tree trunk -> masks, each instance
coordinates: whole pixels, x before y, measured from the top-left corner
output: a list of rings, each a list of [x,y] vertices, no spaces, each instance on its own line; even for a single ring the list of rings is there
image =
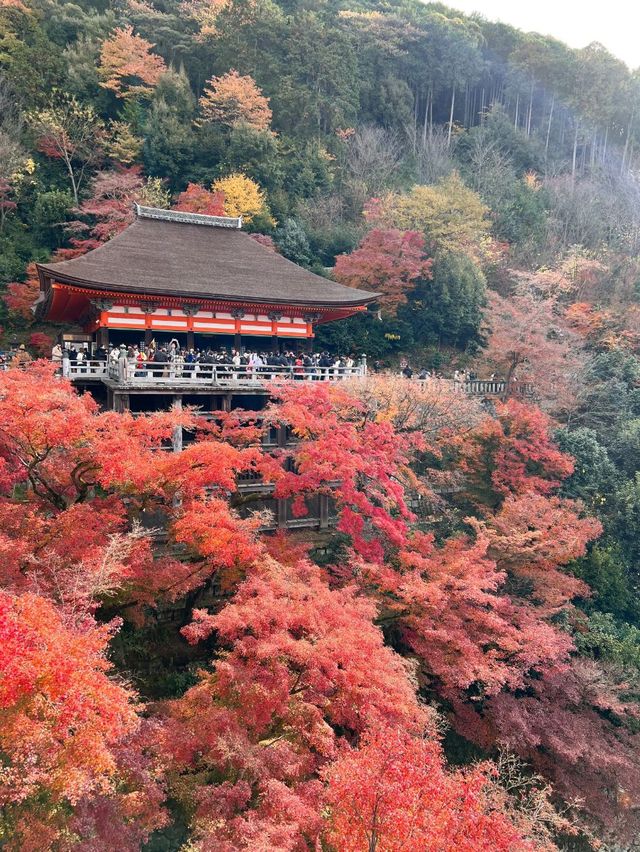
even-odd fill
[[[575,126],[572,161],[572,181],[575,181],[576,170],[577,150],[578,142],[579,124],[576,120]]]
[[[624,171],[631,133],[633,122],[634,121],[635,107],[632,110],[626,132],[625,143],[623,151],[620,173],[622,175]]]
[[[518,92],[516,96],[515,113],[514,128],[516,129],[518,128],[519,116],[519,94]]]
[[[426,144],[427,132],[428,121],[429,101],[429,92],[428,94],[425,103],[423,125],[422,136],[423,144],[423,148]]]
[[[548,154],[548,150],[549,146],[551,129],[555,103],[555,93],[552,96],[547,127],[546,139],[545,144],[545,158]]]
[[[433,92],[433,87],[431,84],[429,94],[429,133],[431,137],[433,134],[433,99],[434,101]]]
[[[527,136],[530,136],[531,130],[532,113],[534,90],[534,81],[531,82],[530,97],[527,118],[527,123],[526,130]]]
[[[465,129],[469,127],[468,114],[469,116],[469,85],[470,84],[466,83],[465,88],[465,95],[463,115],[463,125]]]
[[[608,136],[609,126],[607,125],[605,132],[603,143],[601,158],[602,165],[606,160],[608,140]]]
[[[453,120],[455,104],[456,89],[455,84],[452,89],[452,96],[451,101],[449,122],[448,131],[447,144],[450,148],[452,133]]]

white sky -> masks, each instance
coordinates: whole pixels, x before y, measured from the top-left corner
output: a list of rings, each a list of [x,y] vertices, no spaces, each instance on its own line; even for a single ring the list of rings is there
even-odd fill
[[[447,5],[466,13],[477,12],[490,20],[499,20],[517,27],[525,31],[534,31],[557,38],[575,48],[581,48],[594,41],[599,42],[633,69],[640,67],[640,0],[449,0]]]

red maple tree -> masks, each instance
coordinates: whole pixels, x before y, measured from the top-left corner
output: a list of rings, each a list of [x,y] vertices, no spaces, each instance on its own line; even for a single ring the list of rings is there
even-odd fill
[[[488,345],[483,357],[485,371],[493,371],[506,382],[505,398],[517,392],[519,380],[531,382],[543,405],[555,411],[570,410],[575,403],[579,388],[582,365],[580,341],[558,308],[557,299],[528,290],[522,290],[506,298],[490,291],[487,319],[490,330]]]
[[[556,848],[552,843],[539,843],[525,836],[532,823],[521,816],[516,825],[506,812],[506,795],[495,782],[493,769],[489,763],[454,772],[446,771],[440,746],[434,738],[420,738],[398,727],[377,726],[366,733],[358,750],[344,747],[339,757],[323,774],[328,783],[325,798],[329,813],[329,826],[325,834],[332,847],[348,852],[382,849],[392,852],[407,850],[438,850],[442,852],[483,852],[488,849],[521,852]]]
[[[172,209],[180,211],[191,212],[214,216],[224,216],[224,194],[220,192],[211,192],[199,184],[193,183],[189,183],[186,190],[179,195]]]
[[[115,793],[118,781],[117,747],[139,726],[132,693],[109,677],[111,666],[106,657],[106,648],[113,627],[96,625],[86,618],[76,625],[66,623],[51,602],[32,594],[16,596],[0,590],[0,746],[4,755],[0,797],[12,848],[33,850],[52,847],[65,829],[66,811],[96,794]]]
[[[342,254],[337,257],[333,275],[336,280],[348,286],[380,293],[379,303],[384,311],[395,316],[398,306],[406,302],[408,294],[420,278],[431,278],[432,260],[425,257],[424,251],[425,241],[423,235],[415,231],[403,231],[395,229],[382,229],[376,228],[367,233],[357,248],[350,254]]]

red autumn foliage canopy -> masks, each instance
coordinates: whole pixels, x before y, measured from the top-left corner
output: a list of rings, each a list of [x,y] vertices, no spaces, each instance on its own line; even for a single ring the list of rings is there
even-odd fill
[[[434,713],[419,701],[416,686],[433,701],[446,699],[455,729],[489,749],[506,742],[555,780],[564,796],[584,795],[591,813],[605,823],[603,799],[619,803],[615,816],[630,825],[622,792],[634,798],[638,776],[632,715],[622,684],[596,662],[586,668],[573,659],[572,638],[558,624],[576,618],[575,603],[589,591],[565,569],[600,531],[578,504],[555,495],[573,463],[552,441],[552,421],[534,407],[510,400],[490,416],[440,382],[408,393],[408,383],[377,378],[353,387],[315,381],[275,385],[265,425],[286,426],[297,442],[265,453],[255,415],[226,414],[210,425],[185,410],[141,416],[100,411],[89,396],[79,396],[42,361],[27,368],[0,373],[0,578],[10,626],[6,665],[19,673],[37,651],[41,672],[74,658],[75,648],[88,648],[77,689],[59,697],[60,713],[99,706],[98,684],[124,721],[114,731],[108,715],[86,750],[97,755],[83,776],[72,763],[58,781],[56,762],[78,729],[74,723],[51,745],[46,736],[57,715],[6,725],[11,770],[27,782],[33,763],[21,772],[21,760],[43,748],[42,766],[54,766],[41,783],[59,784],[64,807],[37,812],[36,831],[46,839],[70,830],[110,851],[107,825],[117,825],[120,849],[137,849],[148,832],[165,821],[163,782],[182,813],[198,849],[231,852],[259,848],[297,852],[326,841],[343,850],[360,848],[373,833],[391,849],[406,847],[415,831],[422,848],[552,848],[499,785],[490,765],[448,773],[437,740]],[[152,722],[141,723],[131,708],[131,692],[112,679],[104,648],[114,624],[97,626],[117,611],[126,619],[153,619],[153,606],[178,602],[195,611],[183,633],[198,649],[205,667],[182,696],[144,707]],[[259,476],[302,515],[319,495],[327,496],[341,532],[320,566],[310,560],[308,542],[259,534],[267,519],[235,485],[239,473]],[[455,531],[425,532],[421,501],[460,521]],[[158,452],[179,425],[197,433],[182,453]],[[6,700],[10,721],[41,694],[32,687]],[[35,807],[30,792],[12,816],[27,850],[25,809]],[[171,552],[152,543],[142,527],[161,524]],[[574,755],[586,755],[595,735],[608,745],[577,768]],[[457,488],[446,498],[437,492],[445,478]],[[84,789],[83,802],[71,797],[77,783]],[[73,676],[73,665],[53,677]],[[79,695],[67,709],[65,696]]]
[[[179,195],[173,208],[175,210],[202,214],[214,216],[224,216],[224,194],[220,192],[211,192],[199,184],[189,183],[186,190]]]
[[[376,228],[367,233],[357,248],[350,254],[342,254],[337,257],[333,275],[336,280],[348,286],[380,293],[379,303],[386,313],[395,315],[398,306],[406,302],[408,294],[420,278],[431,278],[432,261],[424,255],[425,239],[419,232]]]

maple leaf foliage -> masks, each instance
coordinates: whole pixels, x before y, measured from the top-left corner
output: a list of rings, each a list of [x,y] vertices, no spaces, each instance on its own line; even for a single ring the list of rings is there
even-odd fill
[[[490,747],[496,743],[506,746],[525,759],[554,784],[555,788],[601,837],[609,837],[625,844],[637,836],[640,820],[635,803],[640,795],[640,772],[637,704],[628,702],[628,684],[615,672],[610,672],[594,661],[576,658],[566,665],[552,667],[542,678],[528,680],[524,694],[505,692],[490,698],[481,707],[454,701],[456,728],[465,736],[482,746]]]
[[[203,122],[216,122],[234,127],[244,125],[258,131],[267,131],[270,125],[272,116],[268,98],[264,96],[252,77],[240,75],[236,70],[232,69],[227,74],[209,79],[199,103]]]
[[[255,524],[239,519],[227,502],[215,499],[216,490],[225,494],[234,489],[237,472],[253,467],[260,454],[254,449],[237,449],[221,441],[203,440],[178,455],[156,451],[170,437],[176,425],[192,425],[193,417],[187,412],[160,413],[141,418],[100,411],[89,395],[78,396],[67,382],[55,376],[52,364],[37,361],[27,370],[7,370],[0,377],[0,514],[5,519],[0,547],[9,556],[2,566],[5,582],[36,577],[53,594],[64,576],[66,587],[90,590],[93,583],[106,591],[106,579],[132,601],[151,603],[164,595],[172,599],[203,583],[220,565],[237,567],[242,551],[251,557]],[[194,533],[191,540],[196,560],[188,563],[153,555],[147,538],[138,534],[122,539],[129,525],[160,509],[171,534],[179,541],[190,524],[206,523],[199,540]],[[224,527],[229,551],[220,553],[207,540],[221,544]],[[14,488],[25,489],[25,499],[17,503],[11,498]],[[107,494],[96,499],[96,487]]]
[[[41,357],[47,357],[51,352],[54,341],[53,337],[43,332],[35,332],[30,335],[28,342],[29,347],[35,350]]]
[[[537,407],[512,399],[496,405],[496,417],[486,417],[478,427],[460,436],[458,441],[459,453],[457,462],[465,478],[465,493],[475,505],[495,509],[508,494],[517,495],[530,492],[546,495],[551,494],[573,471],[573,461],[570,456],[561,452],[551,437],[553,421]]]
[[[519,852],[556,848],[552,843],[538,844],[521,833],[527,824],[516,826],[505,812],[505,796],[495,783],[490,765],[478,765],[470,769],[453,772],[446,771],[440,745],[432,738],[420,738],[400,728],[387,725],[378,725],[367,731],[358,749],[345,746],[337,760],[325,768],[324,777],[328,783],[324,799],[329,811],[329,826],[325,834],[332,847],[347,852],[382,849],[392,852],[411,849],[444,852],[483,852],[488,849]]]
[[[470,519],[473,525],[487,535],[489,542],[489,553],[503,570],[525,582],[530,586],[529,594],[549,616],[578,596],[588,596],[589,590],[585,583],[563,572],[559,568],[584,555],[588,542],[600,536],[603,526],[595,518],[581,517],[582,507],[574,501],[531,493],[522,495],[507,497],[499,511],[485,522],[479,523]]]
[[[148,607],[206,589],[213,577],[227,596],[212,613],[198,608],[184,634],[191,642],[216,635],[215,665],[182,698],[163,704],[160,723],[134,743],[138,728],[113,742],[113,775],[149,788],[148,799],[118,797],[107,783],[71,809],[80,831],[106,838],[109,819],[128,825],[125,838],[139,838],[162,821],[160,775],[165,772],[173,796],[183,804],[199,848],[227,852],[240,849],[301,850],[318,843],[323,831],[323,770],[342,755],[342,739],[354,749],[378,724],[419,735],[433,720],[415,696],[416,681],[455,707],[454,723],[462,731],[469,705],[477,702],[483,728],[491,722],[488,712],[533,683],[543,685],[568,666],[573,640],[549,620],[569,608],[585,586],[561,572],[566,562],[580,555],[599,527],[577,505],[552,493],[572,469],[572,461],[553,444],[549,417],[512,399],[491,418],[438,382],[407,395],[406,383],[378,378],[360,384],[274,383],[272,404],[261,416],[226,413],[214,424],[199,423],[188,409],[142,416],[101,411],[88,395],[80,396],[43,361],[0,374],[0,584],[12,596],[37,596],[73,634],[98,630],[92,617],[107,600],[135,619]],[[260,513],[241,517],[234,508],[237,476],[245,470],[262,476],[300,512],[317,493],[331,496],[345,543],[324,570],[309,561],[301,544],[281,535],[266,542],[259,534]],[[445,469],[452,459],[459,465],[460,499],[478,508],[462,534],[441,541],[417,528],[409,503],[410,491],[431,488],[430,459]],[[298,441],[267,456],[259,445],[261,427],[284,424]],[[158,516],[176,556],[160,555],[139,527]],[[157,452],[178,425],[197,431],[197,440],[179,453]],[[386,645],[376,621],[413,662],[411,666]],[[624,716],[624,701],[609,707]]]
[[[532,382],[544,405],[554,411],[570,410],[575,404],[583,360],[579,339],[559,311],[556,298],[546,296],[528,289],[521,289],[507,298],[493,292],[488,293],[489,302],[488,321],[490,328],[489,341],[483,357],[486,370],[494,371],[507,382],[507,395],[515,379]]]
[[[199,848],[212,850],[253,849],[259,838],[261,849],[301,850],[317,840],[320,830],[318,768],[336,755],[338,731],[356,736],[377,718],[418,730],[430,721],[430,714],[417,703],[407,664],[383,644],[382,633],[371,623],[376,609],[372,602],[356,596],[351,588],[332,590],[321,570],[304,559],[288,566],[264,555],[252,568],[230,603],[215,615],[197,610],[193,624],[183,630],[191,641],[198,641],[214,630],[227,651],[219,657],[212,675],[203,675],[200,683],[168,706],[167,739],[182,796],[196,803],[194,817]],[[205,770],[220,780],[214,787],[199,788],[199,776]]]
[[[73,806],[95,794],[115,793],[118,769],[115,753],[116,746],[133,733],[138,724],[130,692],[109,678],[110,665],[104,653],[113,627],[96,625],[85,620],[80,628],[66,624],[51,602],[32,594],[16,596],[0,591],[0,744],[4,757],[0,780],[0,800],[12,829],[15,849],[43,849],[64,828],[64,806]]]
[[[380,293],[379,304],[385,313],[395,315],[399,305],[406,303],[408,294],[413,288],[419,279],[431,278],[432,261],[424,256],[425,241],[423,235],[416,231],[402,231],[395,229],[380,229],[376,228],[366,234],[357,248],[350,254],[338,255],[332,275],[337,281],[348,286]]]
[[[6,285],[6,291],[3,296],[3,300],[10,311],[18,315],[29,324],[34,322],[34,317],[32,308],[39,295],[40,289],[40,285],[37,271],[35,263],[29,263],[26,268],[26,280],[23,282],[11,282]]]
[[[179,195],[173,207],[175,210],[215,216],[225,216],[224,201],[224,195],[220,192],[211,192],[199,184],[193,183],[189,183],[186,190]]]
[[[308,494],[329,493],[338,500],[340,512],[339,528],[351,535],[355,549],[363,556],[381,557],[383,548],[380,538],[368,533],[363,520],[366,516],[372,528],[397,543],[401,541],[413,516],[406,504],[404,490],[398,478],[398,469],[403,469],[409,477],[410,437],[396,434],[390,421],[368,419],[366,405],[343,388],[324,386],[318,389],[311,383],[305,383],[306,387],[275,386],[274,391],[280,401],[267,412],[267,419],[286,424],[301,441],[299,452],[294,449],[287,452],[294,462],[291,471],[281,471],[275,486],[276,496],[294,498],[293,510],[301,516],[307,512],[303,498]]]
[[[110,171],[98,172],[92,180],[91,196],[80,204],[77,213],[94,220],[95,224],[89,228],[84,222],[70,222],[70,230],[80,233],[88,229],[89,237],[83,240],[75,239],[71,241],[72,245],[84,252],[97,247],[122,231],[134,220],[134,212],[133,203],[139,196],[144,184],[139,165]]]
[[[542,501],[572,471],[572,461],[552,444],[550,419],[540,411],[512,400],[500,407],[498,418],[483,418],[464,410],[465,433],[450,436],[451,412],[446,396],[434,398],[428,390],[421,401],[407,399],[392,379],[389,389],[352,391],[347,387],[273,388],[280,399],[268,415],[288,425],[301,442],[289,451],[290,469],[275,475],[276,494],[294,497],[294,505],[305,511],[299,496],[322,492],[332,495],[338,514],[338,529],[348,535],[353,554],[334,568],[336,575],[354,582],[380,602],[382,617],[421,660],[424,676],[445,691],[475,688],[492,694],[505,686],[518,687],[530,669],[544,670],[551,663],[565,660],[572,647],[571,638],[546,621],[552,610],[551,599],[561,608],[584,586],[552,570],[583,552],[586,542],[598,534],[600,525],[590,520],[579,521],[579,508],[568,503]],[[432,536],[417,532],[407,502],[407,488],[424,488],[425,475],[416,476],[411,468],[417,450],[428,450],[437,457],[440,449],[453,446],[460,440],[461,469],[471,482],[466,485],[489,519],[507,495],[542,494],[536,508],[543,536],[545,530],[567,534],[575,523],[574,539],[564,548],[547,543],[546,563],[528,564],[531,541],[515,539],[512,554],[523,575],[529,570],[545,589],[543,579],[548,569],[547,607],[512,598],[504,589],[514,563],[499,557],[497,529],[501,523],[514,522],[508,507],[493,527],[475,524],[476,541],[461,535],[437,547]],[[445,414],[436,433],[425,435],[418,429],[424,416],[434,408]]]
[[[98,72],[102,79],[101,86],[115,93],[117,97],[130,99],[149,96],[166,68],[165,63],[161,57],[151,52],[154,45],[133,32],[133,26],[117,28],[111,37],[104,41],[101,50]]]

